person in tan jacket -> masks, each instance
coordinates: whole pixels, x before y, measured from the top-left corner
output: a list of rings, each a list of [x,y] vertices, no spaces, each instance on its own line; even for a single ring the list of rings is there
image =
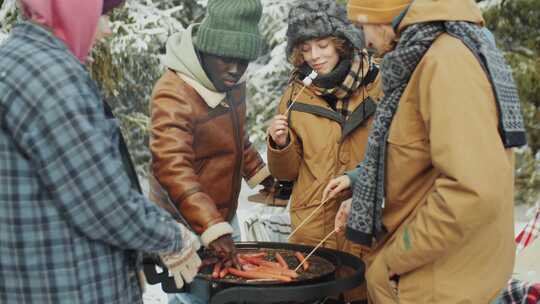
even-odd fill
[[[381,96],[378,68],[370,55],[362,51],[363,45],[361,34],[347,19],[345,8],[332,0],[319,0],[300,3],[290,11],[287,33],[287,56],[295,68],[291,80],[278,106],[278,115],[274,117],[268,129],[269,136],[267,145],[269,169],[273,176],[281,180],[295,181],[289,208],[293,232],[316,209],[324,203],[317,213],[291,236],[290,242],[315,246],[334,229],[334,220],[339,207],[345,196],[325,202],[321,201],[323,188],[332,178],[354,168],[363,157],[369,129],[376,106],[376,101]],[[350,252],[361,257],[361,247],[355,246],[343,237],[333,236],[324,243],[325,247]],[[318,74],[312,85],[304,89],[302,81],[314,69]],[[349,300],[361,300],[365,298],[365,287],[347,296]]]
[[[185,220],[201,238],[203,245],[212,250],[227,263],[231,262],[238,267],[233,235],[239,235],[238,224],[235,218],[242,177],[252,188],[262,183],[267,189],[274,182],[264,162],[249,141],[246,131],[246,85],[243,76],[249,62],[257,58],[263,43],[257,27],[263,10],[259,0],[210,0],[208,4],[206,17],[201,24],[193,24],[183,31],[170,37],[168,41],[165,62],[167,70],[154,87],[151,103],[151,131],[150,146],[152,157],[150,182],[152,199],[175,216],[179,220]],[[179,297],[181,303],[197,303],[207,301],[208,294],[197,294],[198,299]]]
[[[324,193],[330,197],[353,185],[353,204],[342,204],[336,224],[352,240],[372,250],[365,258],[367,265],[366,278],[370,303],[491,303],[504,287],[511,275],[515,256],[513,213],[514,158],[512,148],[525,144],[525,133],[516,89],[510,69],[485,28],[480,11],[473,0],[388,0],[384,1],[352,0],[348,3],[348,17],[364,30],[367,43],[384,55],[381,68],[385,98],[380,101],[369,138],[366,156],[358,168],[330,182]]]

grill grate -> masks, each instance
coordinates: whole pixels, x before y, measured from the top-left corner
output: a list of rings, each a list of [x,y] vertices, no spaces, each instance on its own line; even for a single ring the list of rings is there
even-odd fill
[[[364,264],[359,258],[348,253],[325,248],[321,248],[309,260],[312,264],[304,278],[299,271],[300,279],[296,281],[286,283],[280,282],[255,282],[251,283],[237,279],[232,282],[226,281],[227,277],[219,280],[204,279],[204,273],[199,275],[208,285],[211,296],[209,300],[209,304],[230,304],[234,303],[241,304],[269,303],[276,304],[294,304],[336,303],[327,298],[337,296],[360,285],[364,282]],[[305,253],[310,252],[314,247],[287,243],[264,243],[253,242],[249,243],[236,243],[238,250],[242,252],[250,252],[260,250],[270,251],[271,258],[276,251],[283,255],[291,268],[299,264],[289,254],[299,251]],[[147,260],[145,263],[144,268],[148,283],[153,284],[161,283],[163,290],[168,293],[186,292],[186,290],[180,290],[176,289],[173,278],[169,277],[166,269],[159,274],[156,270],[155,264]],[[343,267],[355,269],[355,273],[346,277],[337,277],[336,273]],[[314,276],[308,276],[311,268]],[[321,268],[313,266],[320,262]]]
[[[317,256],[313,256],[309,259],[310,265],[306,272],[300,268],[297,272],[299,276],[298,278],[291,282],[263,281],[256,281],[239,278],[231,274],[228,274],[224,277],[219,279],[215,279],[211,276],[213,265],[208,265],[201,269],[198,276],[206,280],[214,282],[244,285],[265,285],[288,284],[296,285],[301,284],[308,283],[311,281],[316,280],[322,277],[333,275],[336,269],[333,263],[323,257]],[[265,260],[276,262],[275,254],[278,253],[284,258],[291,270],[296,268],[299,264],[298,260],[295,256],[293,250],[261,248],[243,248],[238,250],[238,254],[253,254],[263,251],[268,254]],[[208,257],[207,253],[202,254],[203,258]]]

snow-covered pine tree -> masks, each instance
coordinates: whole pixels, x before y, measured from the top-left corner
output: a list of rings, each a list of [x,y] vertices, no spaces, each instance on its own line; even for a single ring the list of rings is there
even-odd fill
[[[123,8],[115,10],[111,16],[113,36],[95,47],[93,54],[94,62],[90,67],[93,78],[97,80],[107,101],[111,104],[115,113],[120,120],[122,129],[139,175],[145,175],[150,158],[148,145],[149,103],[152,87],[165,70],[160,61],[165,52],[165,44],[168,37],[189,24],[201,20],[204,14],[204,8],[198,2],[191,0],[132,0],[126,2]]]
[[[255,62],[250,65],[248,83],[248,124],[250,137],[256,144],[260,144],[264,143],[266,129],[271,118],[275,115],[277,106],[284,89],[287,83],[291,70],[291,66],[287,62],[285,53],[286,41],[285,33],[286,33],[288,13],[295,1],[285,0],[262,0],[263,8],[263,16],[260,25],[261,32],[264,37],[266,43],[266,47],[261,57]]]
[[[6,39],[8,34],[17,18],[16,0],[0,0],[0,43],[5,39]]]

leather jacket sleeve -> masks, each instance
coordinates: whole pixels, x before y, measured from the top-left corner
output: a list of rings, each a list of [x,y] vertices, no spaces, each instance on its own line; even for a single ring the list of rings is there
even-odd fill
[[[244,149],[243,153],[244,155],[243,176],[246,181],[251,188],[253,188],[258,185],[266,178],[271,175],[269,171],[260,155],[253,146],[249,139],[247,132],[244,132]]]

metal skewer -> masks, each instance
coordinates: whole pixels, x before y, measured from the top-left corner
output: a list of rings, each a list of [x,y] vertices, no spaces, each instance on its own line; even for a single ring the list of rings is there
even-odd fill
[[[320,241],[318,245],[307,255],[304,259],[294,270],[295,272],[299,270],[299,268],[303,266],[303,265],[313,254],[326,240],[336,232],[335,228],[334,230],[327,235],[324,239]]]

